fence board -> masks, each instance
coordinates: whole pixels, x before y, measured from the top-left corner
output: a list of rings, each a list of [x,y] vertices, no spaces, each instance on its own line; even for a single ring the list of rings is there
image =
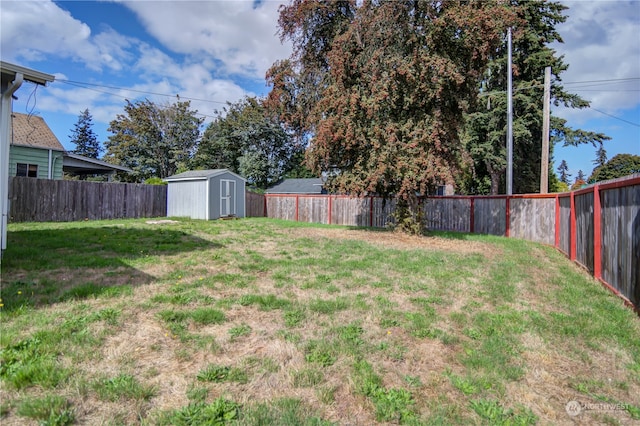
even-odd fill
[[[424,208],[425,220],[427,228],[433,230],[468,232],[470,231],[470,220],[471,198],[430,198],[425,201]]]
[[[328,207],[329,205],[328,198],[324,197],[308,196],[299,196],[298,201],[298,209],[299,207],[298,220],[300,221],[312,223],[321,223],[328,224]]]
[[[592,273],[594,269],[593,266],[593,237],[594,233],[593,214],[593,192],[581,194],[575,196],[576,234],[576,260],[585,267]]]
[[[559,198],[560,210],[560,236],[559,247],[565,254],[569,255],[570,251],[571,231],[571,225],[570,221],[571,211],[571,201],[569,196]]]
[[[23,177],[11,177],[9,181],[10,193],[9,220],[12,222],[45,221],[74,221],[88,219],[110,219],[166,216],[166,186],[159,186],[139,184],[111,183],[36,179]]]
[[[371,206],[369,197],[365,198],[334,197],[332,201],[332,210],[331,208],[332,219],[331,224],[355,226],[370,226],[370,212]]]
[[[602,279],[627,297],[635,306],[640,306],[640,184],[626,187],[602,190],[601,195],[602,217],[601,233],[602,243]]]
[[[555,244],[555,198],[515,198],[510,200],[510,237],[519,238],[551,245]]]
[[[506,198],[477,198],[474,203],[474,227],[476,233],[496,235],[506,235]]]
[[[245,196],[245,215],[248,217],[266,217],[265,206],[265,195],[256,193],[250,191],[246,191]]]

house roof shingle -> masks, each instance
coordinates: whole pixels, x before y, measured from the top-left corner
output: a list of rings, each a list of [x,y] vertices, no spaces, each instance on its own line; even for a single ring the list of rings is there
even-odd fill
[[[11,144],[44,149],[50,149],[64,152],[64,148],[57,138],[48,126],[42,117],[34,115],[28,115],[14,112],[12,115],[12,126],[13,134]]]

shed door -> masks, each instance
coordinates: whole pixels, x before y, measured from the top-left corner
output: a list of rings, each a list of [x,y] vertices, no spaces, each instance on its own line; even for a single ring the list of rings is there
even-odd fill
[[[236,214],[235,195],[235,180],[227,180],[221,179],[220,183],[221,187],[220,195],[221,193],[220,208],[220,217],[228,216]]]

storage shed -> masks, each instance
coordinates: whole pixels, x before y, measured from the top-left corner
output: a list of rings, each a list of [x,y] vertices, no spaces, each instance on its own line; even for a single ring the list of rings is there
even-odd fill
[[[240,176],[225,169],[214,169],[212,170],[203,170],[189,171],[171,176],[164,180],[168,183],[167,204],[167,216],[183,216],[195,219],[203,219],[207,220],[233,216],[238,217],[245,217],[245,188],[246,180]]]

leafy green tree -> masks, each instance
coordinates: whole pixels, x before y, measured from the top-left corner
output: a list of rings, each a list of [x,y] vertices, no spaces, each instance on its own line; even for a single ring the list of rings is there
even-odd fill
[[[618,154],[609,160],[603,165],[595,168],[592,174],[589,178],[589,182],[592,183],[622,177],[636,173],[640,173],[640,156],[629,154]]]
[[[119,114],[115,120],[111,121],[109,129],[113,134],[106,143],[107,151],[105,158],[109,161],[132,169],[134,173],[119,175],[121,180],[139,182],[152,177],[165,178],[186,167],[191,159],[199,139],[202,119],[196,117],[197,111],[190,110],[190,101],[183,102],[178,99],[175,103],[161,106],[148,100],[132,102],[128,101],[124,108],[126,114]]]
[[[71,152],[75,154],[82,155],[91,158],[97,159],[102,150],[101,144],[99,142],[96,135],[93,130],[93,126],[92,117],[88,109],[85,109],[79,116],[70,136],[70,140],[77,148]]]
[[[513,64],[513,187],[514,193],[530,193],[539,191],[543,108],[543,89],[544,67],[552,67],[552,83],[551,96],[553,104],[574,108],[587,108],[589,103],[577,95],[569,93],[563,88],[560,76],[568,67],[549,45],[554,42],[563,42],[555,27],[567,19],[562,12],[568,8],[559,2],[536,0],[509,0],[510,8],[517,13],[519,20],[514,29],[512,48]],[[504,185],[506,166],[506,127],[507,46],[506,41],[493,53],[489,67],[480,80],[481,102],[477,103],[468,114],[464,140],[473,161],[474,173],[468,175],[473,180],[465,185],[471,192],[482,193],[486,190],[486,181],[490,181],[490,194],[497,194]],[[567,127],[565,119],[551,116],[551,152],[555,143],[575,146],[586,143],[599,144],[610,138],[606,135]],[[551,163],[549,176],[554,176]]]
[[[563,159],[557,169],[558,170],[560,182],[561,182],[568,185],[570,181],[569,178],[572,176],[568,172],[569,169],[566,160]]]
[[[267,109],[261,100],[250,96],[234,104],[230,103],[206,129],[192,164],[198,168],[226,168],[245,177],[252,184],[261,189],[265,189],[279,180],[296,165],[294,161],[301,149],[294,141],[293,137],[285,131],[278,118]]]
[[[307,153],[307,164],[317,174],[333,170],[340,170],[328,183],[330,189],[355,194],[377,193],[385,197],[398,196],[415,219],[419,210],[417,194],[429,194],[438,184],[451,183],[462,168],[465,152],[459,138],[463,110],[477,96],[476,83],[488,60],[488,54],[500,44],[506,25],[511,23],[512,14],[498,2],[384,1],[348,1],[328,2],[296,0],[281,10],[279,21],[283,39],[293,41],[293,54],[288,60],[275,63],[268,73],[268,80],[273,86],[269,99],[279,110],[284,120],[303,137],[304,132],[312,135]]]

